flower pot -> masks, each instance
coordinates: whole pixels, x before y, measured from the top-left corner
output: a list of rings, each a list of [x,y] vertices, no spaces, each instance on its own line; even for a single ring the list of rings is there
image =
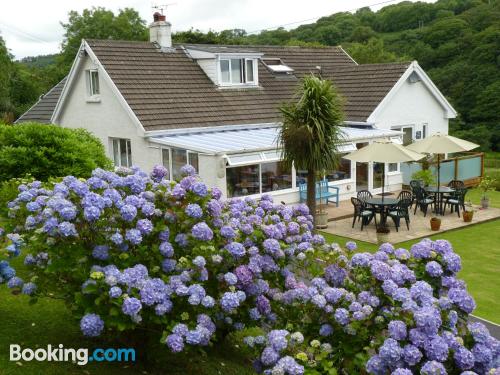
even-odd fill
[[[389,239],[390,229],[384,226],[378,226],[376,230],[377,242],[379,245],[389,242]]]
[[[483,196],[481,199],[481,205],[483,209],[487,209],[489,207],[489,203],[490,201],[489,197]]]
[[[318,229],[324,229],[328,227],[328,213],[324,211],[320,211],[316,213],[315,218],[315,227]]]
[[[475,212],[471,211],[463,211],[463,218],[464,222],[471,222],[473,217],[473,213]]]
[[[434,231],[438,231],[440,228],[441,223],[441,219],[434,217],[430,219],[431,230]]]
[[[384,243],[390,242],[389,241],[389,233],[378,233],[378,232],[376,233],[377,237],[377,244],[380,245]]]

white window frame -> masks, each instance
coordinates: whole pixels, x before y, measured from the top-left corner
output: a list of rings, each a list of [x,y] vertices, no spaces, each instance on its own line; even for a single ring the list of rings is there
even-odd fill
[[[133,165],[132,160],[132,153],[131,140],[126,138],[110,137],[109,140],[110,144],[110,148],[111,158],[113,162],[116,167],[130,167]],[[126,157],[126,165],[122,165],[121,158],[121,141],[125,141],[126,145],[126,151],[125,149]],[[118,164],[115,156],[115,141],[117,142],[118,148]]]
[[[401,131],[403,133],[401,136],[403,143],[404,144],[404,133],[403,129],[410,128],[411,128],[412,140],[413,143],[415,140],[415,125],[413,124],[409,125],[403,125],[393,126],[392,125],[391,130]]]
[[[279,194],[298,190],[298,187],[295,187],[296,179],[296,174],[295,169],[296,168],[292,167],[290,172],[292,179],[290,188],[267,192],[262,193],[262,165],[265,164],[277,162],[281,162],[281,159],[273,159],[269,158],[258,161],[254,161],[241,163],[232,163],[226,162],[226,173],[227,169],[236,168],[253,165],[258,165],[259,181],[259,193],[246,195],[250,197],[254,196],[258,196],[264,194]],[[226,196],[229,197],[227,186],[226,187]],[[226,174],[226,186],[227,184],[227,173]],[[237,197],[230,197],[233,198],[239,198]]]
[[[90,69],[86,70],[86,77],[87,101],[91,101],[96,102],[100,101],[100,86],[99,73],[97,69]],[[95,73],[97,81],[97,87],[94,86],[92,77]]]
[[[386,163],[386,175],[390,175],[399,174],[400,172],[400,164],[399,162],[397,163]],[[397,167],[395,171],[390,171],[389,169],[389,165],[392,164],[396,164]]]
[[[173,175],[173,169],[172,165],[173,161],[172,156],[172,148],[174,148],[178,150],[184,150],[186,153],[186,160],[187,164],[191,164],[190,161],[190,154],[196,154],[198,157],[198,165],[196,169],[197,173],[199,173],[199,157],[200,153],[193,151],[177,147],[173,147],[163,146],[160,149],[161,154],[160,154],[162,165],[168,169],[169,179],[169,180],[173,180],[174,176]],[[167,167],[164,163],[163,156],[163,152],[164,150],[168,150],[169,160],[168,166]]]
[[[217,66],[218,70],[219,84],[221,86],[231,87],[238,86],[258,86],[258,77],[257,58],[250,57],[234,56],[223,56],[219,58]],[[243,82],[238,82],[234,83],[232,74],[232,60],[239,60],[240,68],[240,73],[242,76]],[[229,65],[229,81],[222,81],[222,68],[221,61],[228,61]],[[252,61],[252,66],[253,80],[248,82],[247,67],[247,63],[248,59]],[[241,72],[241,68],[243,68],[243,72]]]

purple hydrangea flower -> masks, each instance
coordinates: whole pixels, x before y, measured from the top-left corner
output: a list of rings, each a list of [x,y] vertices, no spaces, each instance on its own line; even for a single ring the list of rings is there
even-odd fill
[[[80,327],[83,334],[88,337],[95,337],[99,336],[104,328],[104,322],[99,315],[95,314],[87,314],[83,316],[80,322]]]
[[[95,246],[92,252],[92,256],[97,259],[100,260],[107,260],[109,256],[108,252],[109,250],[108,246],[104,245],[97,245],[99,246]]]
[[[443,274],[443,270],[441,266],[438,262],[434,261],[433,261],[426,263],[425,269],[428,274],[433,277],[439,277]]]
[[[388,326],[389,332],[390,337],[396,340],[400,341],[406,339],[407,333],[407,329],[406,324],[402,321],[399,320],[395,320],[390,322]]]
[[[134,316],[138,314],[142,308],[142,306],[141,301],[134,297],[126,297],[123,302],[122,309],[123,313],[130,316]]]
[[[440,362],[434,361],[427,361],[422,367],[420,371],[420,375],[446,375],[447,373],[445,368]]]
[[[348,241],[345,246],[348,251],[355,251],[357,249],[357,245],[356,242],[350,241]]]
[[[194,225],[191,231],[192,235],[197,239],[203,241],[208,241],[212,239],[213,237],[213,232],[205,222],[201,222]]]
[[[166,343],[169,348],[172,352],[177,353],[183,351],[184,347],[184,342],[183,337],[177,334],[172,334],[168,336],[167,335]]]
[[[33,295],[35,292],[37,288],[36,284],[32,282],[27,282],[29,283],[25,283],[22,287],[22,294],[29,295]]]
[[[131,244],[136,245],[140,244],[142,241],[142,237],[141,232],[137,229],[129,229],[128,231],[127,229],[125,236],[126,240],[130,242]]]

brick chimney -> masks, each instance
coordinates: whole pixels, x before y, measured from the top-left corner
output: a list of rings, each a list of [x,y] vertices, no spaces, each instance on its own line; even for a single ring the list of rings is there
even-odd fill
[[[150,42],[156,43],[160,46],[162,50],[167,50],[172,48],[171,28],[171,24],[166,21],[166,16],[156,11],[153,16],[153,23],[151,23],[149,27],[150,35]]]

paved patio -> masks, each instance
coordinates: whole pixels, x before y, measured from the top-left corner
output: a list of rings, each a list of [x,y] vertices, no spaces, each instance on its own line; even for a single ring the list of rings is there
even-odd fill
[[[448,208],[444,216],[438,216],[442,219],[440,231],[431,231],[429,219],[434,215],[428,211],[426,218],[418,209],[415,216],[412,209],[410,215],[410,230],[407,230],[404,218],[397,233],[392,219],[388,218],[387,222],[390,230],[389,239],[390,243],[397,243],[410,240],[427,237],[431,235],[488,221],[500,218],[500,208],[494,208],[482,209],[474,205],[475,212],[471,223],[463,222],[462,213],[460,218],[454,213],[450,213]],[[356,222],[352,229],[352,220],[353,208],[350,201],[341,201],[338,208],[330,204],[327,209],[329,213],[329,223],[328,228],[321,230],[325,232],[358,240],[373,243],[377,243],[375,225],[373,221],[361,231],[361,222]]]

